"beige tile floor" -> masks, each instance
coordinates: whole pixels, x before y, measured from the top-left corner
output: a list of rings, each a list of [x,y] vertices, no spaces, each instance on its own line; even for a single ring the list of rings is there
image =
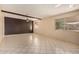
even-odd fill
[[[77,53],[78,55],[79,51],[79,46],[78,45],[67,42],[61,41],[62,40],[57,40],[54,38],[50,39],[52,38],[49,38],[42,36],[34,34],[18,34],[16,35],[9,35],[5,36],[5,38],[4,39],[0,45],[0,54],[69,54],[74,53],[72,54]]]

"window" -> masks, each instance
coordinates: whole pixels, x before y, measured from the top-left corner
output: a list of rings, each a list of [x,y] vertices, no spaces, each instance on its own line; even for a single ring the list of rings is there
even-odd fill
[[[56,29],[64,29],[64,19],[56,19]]]
[[[78,19],[66,18],[67,19],[63,18],[61,19],[56,19],[56,24],[55,22],[57,31],[58,29],[67,30],[79,30],[79,20]]]

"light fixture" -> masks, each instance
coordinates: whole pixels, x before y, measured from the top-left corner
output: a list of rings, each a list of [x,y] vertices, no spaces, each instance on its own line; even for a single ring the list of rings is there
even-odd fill
[[[79,22],[71,22],[69,23],[65,23],[68,24],[79,24]]]
[[[58,4],[55,6],[56,8],[61,6],[63,4]]]
[[[25,18],[26,22],[29,22],[29,19],[27,18]]]
[[[74,6],[74,4],[69,4],[69,8],[73,8]],[[55,7],[57,8],[61,6],[63,4],[57,4]]]
[[[33,21],[37,21],[38,19],[33,18],[29,18],[29,20]]]

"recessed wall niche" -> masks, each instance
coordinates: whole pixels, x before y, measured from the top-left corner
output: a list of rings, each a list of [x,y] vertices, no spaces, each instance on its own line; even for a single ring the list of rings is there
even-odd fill
[[[17,34],[28,33],[33,33],[33,21],[31,21],[27,22],[26,20],[14,18],[9,17],[5,17],[5,26],[4,24],[5,28],[5,35]]]

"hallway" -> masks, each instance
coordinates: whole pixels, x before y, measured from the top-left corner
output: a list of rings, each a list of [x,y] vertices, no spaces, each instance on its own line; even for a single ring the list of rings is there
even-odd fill
[[[79,47],[79,46],[71,43],[69,41],[69,43],[64,41],[58,40],[57,40],[54,38],[50,38],[42,36],[35,34],[18,34],[14,35],[9,35],[5,36],[5,37],[0,46],[0,53],[5,54],[55,54],[60,53],[61,54],[66,53],[64,54],[69,53],[79,53],[79,49],[78,51]]]

